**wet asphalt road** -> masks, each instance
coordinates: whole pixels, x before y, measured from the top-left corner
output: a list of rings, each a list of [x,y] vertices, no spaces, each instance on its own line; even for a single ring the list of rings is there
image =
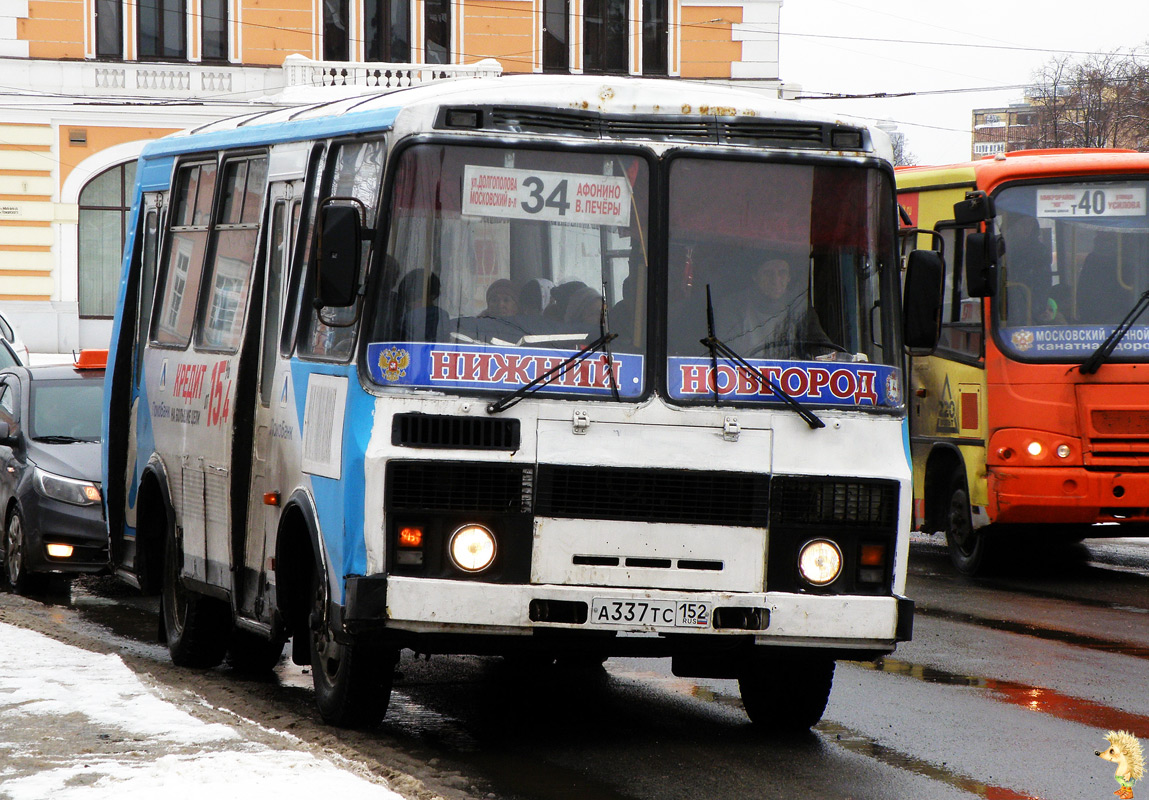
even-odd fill
[[[383,728],[368,735],[340,733],[364,759],[399,760],[433,793],[517,800],[745,800],[749,798],[1032,798],[1070,800],[1113,797],[1113,766],[1095,757],[1109,728],[1129,729],[1149,746],[1149,540],[1094,540],[1050,552],[1030,545],[1005,554],[996,576],[971,580],[955,576],[939,541],[923,536],[913,541],[908,594],[917,602],[914,639],[878,665],[840,662],[825,718],[810,734],[782,739],[760,736],[746,720],[734,681],[693,681],[670,676],[668,661],[634,659],[609,661],[604,672],[522,671],[498,659],[437,657],[427,662],[405,653]],[[145,600],[77,597],[83,625],[133,640],[135,655],[162,661],[165,652],[151,643],[155,624]],[[260,693],[275,709],[266,724],[293,729],[292,717],[314,720],[307,670],[284,662],[275,684],[237,684],[227,691]]]

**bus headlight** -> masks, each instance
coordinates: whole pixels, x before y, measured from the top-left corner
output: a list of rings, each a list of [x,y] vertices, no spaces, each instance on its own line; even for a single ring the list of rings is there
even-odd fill
[[[815,586],[824,586],[833,582],[840,574],[843,562],[841,550],[835,543],[824,539],[818,539],[806,543],[799,552],[798,563],[799,570],[802,576],[806,581]]]
[[[458,529],[452,534],[448,548],[451,560],[457,568],[466,572],[475,573],[485,570],[493,563],[496,553],[496,541],[493,533],[486,527],[476,524],[468,524]]]

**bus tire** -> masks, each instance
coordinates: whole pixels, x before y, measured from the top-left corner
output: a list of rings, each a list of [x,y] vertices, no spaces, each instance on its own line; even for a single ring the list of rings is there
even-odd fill
[[[164,571],[161,595],[161,620],[172,662],[178,666],[207,669],[217,666],[223,661],[227,650],[231,625],[229,605],[219,600],[204,596],[186,588],[181,581],[182,549],[170,525],[164,553]]]
[[[371,635],[358,635],[350,642],[338,642],[327,623],[327,596],[326,583],[318,567],[314,574],[309,637],[314,690],[320,714],[326,723],[342,728],[372,728],[378,726],[385,715],[389,703],[398,651],[385,645],[379,637]]]
[[[832,686],[836,661],[825,656],[777,654],[766,658],[752,658],[739,677],[739,686],[744,708],[752,723],[760,729],[773,732],[794,732],[809,729],[820,721],[827,705]]]
[[[975,530],[972,523],[969,497],[964,473],[959,469],[952,475],[944,519],[947,547],[952,564],[960,574],[973,576],[985,567],[987,548],[987,537],[983,531]]]

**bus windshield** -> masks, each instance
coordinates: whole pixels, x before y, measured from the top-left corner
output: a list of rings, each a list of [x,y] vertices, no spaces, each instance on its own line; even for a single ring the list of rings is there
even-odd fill
[[[389,239],[383,266],[373,294],[373,327],[367,350],[367,369],[377,384],[452,390],[512,390],[536,379],[607,332],[615,334],[607,351],[579,361],[541,390],[553,394],[602,395],[635,398],[642,394],[645,369],[649,165],[634,153],[541,150],[423,144],[407,148],[399,157],[392,188]]]
[[[831,392],[811,395],[802,389],[809,372],[788,362],[836,362],[843,366],[817,372],[838,376],[834,388],[849,387],[855,369],[846,365],[871,364],[896,365],[898,356],[891,339],[891,310],[881,305],[881,282],[897,272],[890,181],[882,171],[858,166],[740,161],[685,157],[671,161],[669,191],[670,234],[668,318],[671,396],[686,400],[700,393],[690,389],[689,370],[709,362],[709,349],[702,341],[708,336],[711,312],[715,337],[756,366],[769,370],[772,363],[796,376],[784,390],[833,403]],[[755,390],[738,394],[751,401],[769,400],[771,392]]]
[[[1141,293],[1149,289],[1149,223],[1146,181],[1116,180],[1015,186],[1002,189],[995,198],[1000,228],[1006,245],[1001,264],[995,310],[998,342],[1006,354],[1023,360],[1078,361],[1091,355],[1128,313]],[[1142,316],[1124,336],[1112,354],[1112,360],[1142,360],[1149,351],[1149,317]]]

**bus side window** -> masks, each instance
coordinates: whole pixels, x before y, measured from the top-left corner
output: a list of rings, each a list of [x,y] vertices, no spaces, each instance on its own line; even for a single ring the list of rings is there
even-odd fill
[[[374,229],[386,151],[384,139],[367,141],[338,143],[332,146],[328,160],[324,197],[354,197],[362,203],[366,213],[364,228]],[[319,317],[319,312],[313,306],[315,273],[311,261],[313,254],[310,244],[307,251],[308,263],[303,303],[298,307],[306,312],[307,326],[300,340],[300,353],[312,358],[335,361],[346,361],[350,358],[354,345],[360,311],[358,306],[340,312],[339,325],[327,325]],[[360,277],[366,266],[371,244],[370,240],[364,240],[360,257]],[[310,220],[314,220],[314,207],[308,211]]]
[[[981,299],[969,296],[965,286],[963,264],[960,250],[957,246],[953,229],[947,229],[942,234],[945,240],[946,266],[942,330],[937,349],[953,352],[964,358],[979,360],[983,357],[983,337],[984,331]]]
[[[275,204],[272,215],[271,231],[267,252],[268,263],[266,285],[266,297],[260,373],[260,401],[265,408],[269,406],[276,355],[276,349],[282,314],[282,287],[290,239],[287,227],[287,204],[281,201]]]
[[[196,340],[197,348],[230,352],[237,351],[241,339],[249,296],[257,245],[262,219],[262,205],[266,187],[267,157],[230,159],[224,162],[220,212],[212,230],[209,245],[211,257],[205,276],[205,297],[201,308]]]
[[[143,235],[139,295],[139,312],[137,319],[133,383],[138,383],[141,375],[143,355],[148,332],[146,321],[150,319],[154,299],[159,231],[159,216],[158,209],[152,208],[147,210],[143,222]]]
[[[286,300],[284,306],[284,317],[280,338],[280,355],[286,358],[291,356],[295,350],[301,318],[306,318],[307,309],[303,309],[303,274],[310,257],[313,238],[315,209],[321,197],[322,183],[319,179],[326,157],[325,145],[318,144],[312,149],[302,199],[296,199],[293,209],[292,237],[289,244],[289,256],[288,269],[284,292]]]
[[[170,232],[167,240],[160,294],[163,299],[156,311],[151,338],[158,344],[182,348],[186,347],[190,339],[207,245],[217,167],[216,161],[183,165],[179,170],[172,200],[174,206],[169,218]]]

